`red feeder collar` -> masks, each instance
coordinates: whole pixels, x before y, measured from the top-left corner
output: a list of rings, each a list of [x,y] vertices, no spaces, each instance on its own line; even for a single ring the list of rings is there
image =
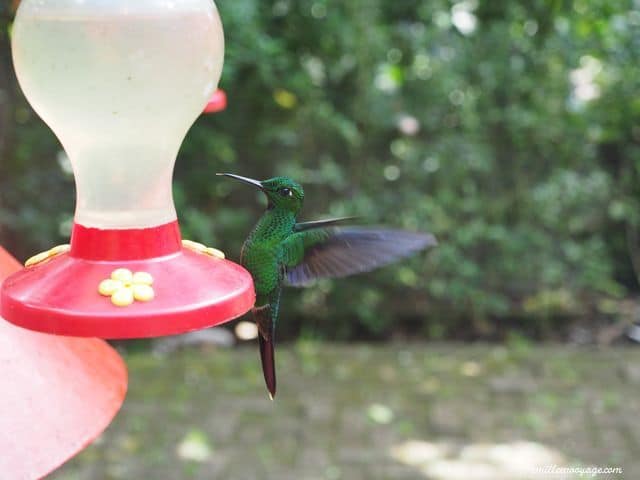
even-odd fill
[[[85,227],[74,223],[71,239],[71,256],[87,260],[122,261],[148,259],[177,253],[182,249],[180,232],[178,222],[176,221],[163,225],[145,229],[131,229],[109,230]]]
[[[29,479],[42,478],[84,448],[104,430],[121,406],[127,387],[127,371],[119,355],[103,341],[94,339],[63,338],[20,329],[0,319],[0,460],[0,477],[10,479]],[[0,247],[0,284],[7,275],[21,269],[19,263]]]

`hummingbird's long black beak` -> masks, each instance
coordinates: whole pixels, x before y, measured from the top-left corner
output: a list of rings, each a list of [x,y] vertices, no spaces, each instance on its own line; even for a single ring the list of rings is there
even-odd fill
[[[263,190],[263,186],[261,182],[257,180],[233,174],[227,173],[218,173],[215,175],[220,176],[224,176],[228,177],[233,178],[242,182],[258,187],[259,189]]]

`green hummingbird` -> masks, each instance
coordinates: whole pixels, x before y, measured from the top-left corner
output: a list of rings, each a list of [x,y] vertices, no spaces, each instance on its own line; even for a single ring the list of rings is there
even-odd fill
[[[275,327],[278,316],[282,285],[305,286],[320,278],[341,277],[371,270],[390,263],[418,251],[437,244],[435,237],[427,233],[416,233],[399,230],[340,225],[350,218],[338,218],[300,223],[296,219],[303,205],[304,193],[301,185],[287,177],[277,177],[262,181],[227,173],[217,173],[256,186],[266,195],[268,202],[267,210],[260,219],[244,243],[241,252],[241,263],[252,275],[257,300],[251,311],[258,328],[259,346],[264,377],[271,400],[276,394],[276,375],[274,351]]]

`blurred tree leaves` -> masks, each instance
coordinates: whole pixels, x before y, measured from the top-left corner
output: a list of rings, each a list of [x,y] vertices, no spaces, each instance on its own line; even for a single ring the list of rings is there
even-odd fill
[[[218,3],[226,31],[227,53],[221,86],[228,92],[229,106],[225,112],[201,118],[189,133],[175,168],[175,197],[185,236],[223,247],[232,259],[264,205],[255,191],[214,177],[214,172],[224,170],[261,178],[287,173],[305,183],[307,195],[305,218],[357,214],[369,222],[433,231],[442,243],[437,250],[376,273],[319,285],[313,292],[288,292],[281,324],[283,335],[311,334],[334,338],[384,338],[394,333],[417,335],[495,335],[509,318],[524,318],[529,326],[562,327],[568,317],[590,316],[602,299],[617,299],[637,291],[636,269],[640,268],[640,58],[640,4],[632,2],[538,0],[481,2],[352,0],[240,0]],[[0,136],[0,233],[4,244],[21,257],[63,239],[60,225],[71,215],[74,191],[55,160],[59,148],[55,139],[27,107],[11,77],[7,19],[2,23],[0,103],[5,120]]]

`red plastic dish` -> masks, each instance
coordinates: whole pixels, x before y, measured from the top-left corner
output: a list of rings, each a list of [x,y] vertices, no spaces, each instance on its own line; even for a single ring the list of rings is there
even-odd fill
[[[88,445],[107,427],[123,402],[127,387],[127,370],[118,353],[101,340],[57,337],[18,328],[0,319],[0,431],[0,478],[27,480],[42,478]],[[0,283],[9,274],[20,269],[21,265],[0,246]]]
[[[74,225],[71,242],[71,251],[24,269],[9,277],[2,286],[0,313],[7,320],[16,325],[33,330],[61,335],[107,338],[114,339],[150,337],[182,333],[220,324],[240,316],[251,308],[255,300],[252,278],[246,270],[233,262],[183,248],[177,221],[168,224],[145,229],[101,230]],[[117,306],[97,291],[101,281],[109,278],[113,271],[124,267],[133,272],[146,272],[152,276],[155,295],[151,301],[135,302],[128,306]]]

